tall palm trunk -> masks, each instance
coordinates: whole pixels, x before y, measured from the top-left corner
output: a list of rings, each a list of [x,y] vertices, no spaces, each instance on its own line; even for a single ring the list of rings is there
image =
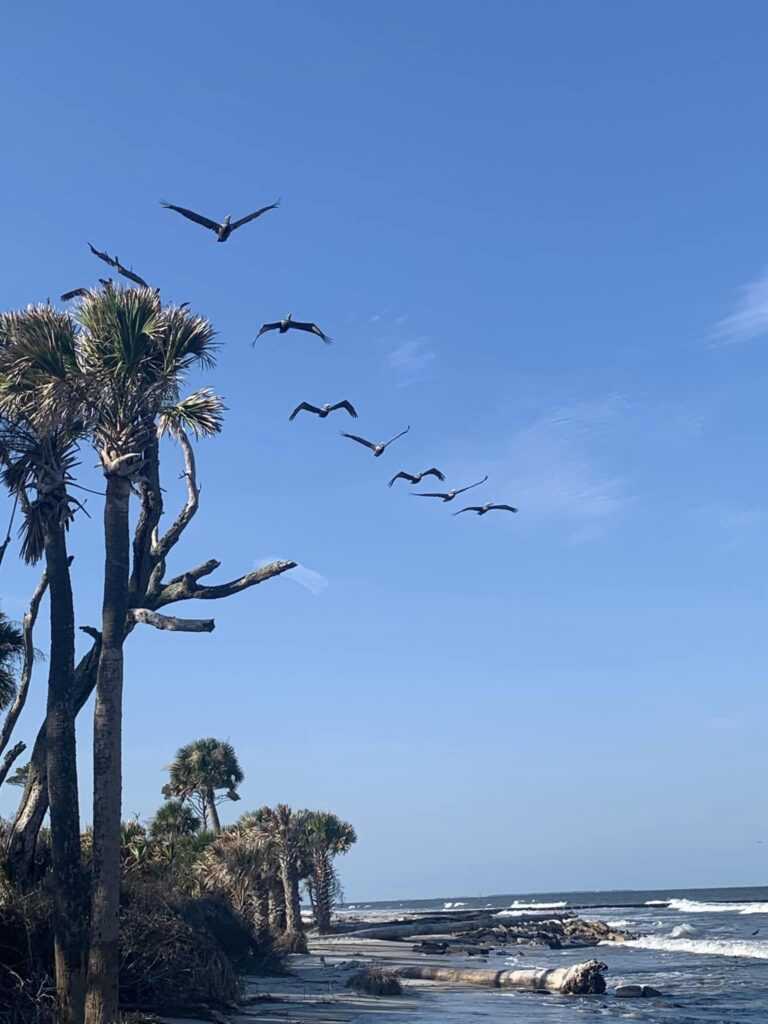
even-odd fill
[[[220,834],[221,830],[221,825],[216,803],[215,794],[214,789],[210,788],[205,791],[204,803],[207,809],[207,815],[210,815],[212,830],[215,834]]]
[[[285,895],[286,932],[297,935],[303,931],[300,906],[299,883],[299,877],[295,860],[289,856],[280,856],[280,873]]]
[[[270,929],[276,934],[284,933],[286,926],[286,908],[285,891],[281,879],[273,875],[268,882],[268,917]]]
[[[331,929],[331,917],[336,878],[327,850],[319,849],[313,854],[313,876],[312,880],[314,892],[314,910],[315,924],[320,933],[328,933]]]
[[[269,887],[267,880],[262,873],[253,879],[251,896],[252,914],[252,923],[255,931],[260,935],[268,931],[270,924],[270,910]]]
[[[94,716],[94,762],[93,877],[90,948],[86,1010],[86,1024],[115,1024],[118,1007],[121,798],[122,794],[121,751],[123,668],[123,647],[129,588],[129,513],[130,483],[125,477],[110,473],[107,477],[105,512],[105,570],[102,618],[102,646],[97,677],[97,692]]]
[[[80,831],[76,753],[74,680],[74,609],[64,528],[57,523],[45,526],[45,551],[50,593],[50,654],[46,726],[46,765],[50,812],[53,885],[56,984],[61,1024],[82,1024],[84,1011],[86,946],[88,919],[87,891],[81,863]]]

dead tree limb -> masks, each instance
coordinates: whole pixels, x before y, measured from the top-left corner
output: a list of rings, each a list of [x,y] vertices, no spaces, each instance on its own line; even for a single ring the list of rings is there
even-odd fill
[[[261,583],[296,567],[297,563],[293,561],[276,561],[248,573],[238,578],[219,585],[207,586],[198,584],[191,574],[185,574],[163,587],[152,604],[152,608],[156,609],[176,602],[193,599],[212,600],[228,597]]]
[[[147,624],[161,630],[184,632],[212,632],[215,628],[215,622],[211,619],[192,619],[169,616],[144,608],[136,608],[128,611],[128,620],[137,623]]]
[[[26,748],[26,744],[21,741],[7,751],[0,765],[0,787],[4,783],[10,769],[17,758],[23,753]]]
[[[529,969],[498,971],[440,967],[421,965],[410,965],[397,968],[395,973],[401,978],[497,988],[508,988],[531,991],[545,991],[566,994],[597,994],[605,992],[606,984],[602,972],[606,970],[606,964],[596,960],[565,967],[546,969]]]

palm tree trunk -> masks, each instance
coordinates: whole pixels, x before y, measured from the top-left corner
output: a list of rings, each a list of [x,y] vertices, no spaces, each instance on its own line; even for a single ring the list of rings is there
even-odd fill
[[[314,856],[313,871],[313,883],[315,898],[315,924],[319,932],[326,933],[331,930],[331,917],[335,877],[331,862],[325,850],[317,850]]]
[[[122,787],[121,754],[123,669],[123,645],[128,604],[129,564],[129,481],[121,476],[109,473],[107,480],[105,511],[105,571],[102,616],[102,646],[97,677],[97,692],[94,716],[94,759],[93,874],[91,930],[86,1017],[87,1024],[115,1024],[118,1013],[120,866],[120,835]]]
[[[299,883],[298,871],[295,863],[291,857],[280,857],[280,872],[283,885],[285,898],[286,932],[297,935],[303,931],[300,906]]]
[[[252,891],[252,923],[255,931],[259,936],[268,931],[270,924],[270,910],[269,887],[267,881],[262,874],[253,880]]]
[[[286,910],[285,891],[281,879],[276,877],[271,877],[268,883],[268,902],[269,908],[268,913],[269,927],[275,934],[279,934],[285,931],[286,925]]]
[[[212,830],[215,834],[221,833],[221,825],[216,804],[215,795],[213,789],[208,789],[205,794],[205,804],[211,820]]]
[[[82,1024],[84,1011],[86,946],[88,917],[87,893],[81,861],[74,699],[74,608],[64,530],[58,525],[45,527],[45,552],[50,591],[50,656],[46,723],[47,777],[50,812],[56,983],[61,1024]]]

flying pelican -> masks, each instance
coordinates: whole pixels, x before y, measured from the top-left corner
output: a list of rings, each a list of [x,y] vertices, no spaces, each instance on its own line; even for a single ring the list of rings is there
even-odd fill
[[[347,399],[334,404],[328,404],[318,407],[306,402],[300,403],[294,410],[288,420],[293,421],[300,411],[305,411],[313,413],[322,419],[327,417],[330,413],[339,409],[345,409],[351,417],[357,418],[358,414],[353,405]]]
[[[410,429],[410,424],[406,429],[397,434],[386,442],[373,443],[359,436],[342,432],[342,436],[351,439],[364,446],[372,450],[374,457],[380,457],[390,444],[407,433]]]
[[[263,324],[252,344],[255,345],[256,341],[265,333],[272,330],[278,330],[280,334],[284,334],[290,329],[297,329],[315,334],[319,337],[327,344],[331,344],[331,338],[324,333],[315,323],[309,322],[300,322],[292,319],[292,314],[288,313],[284,318],[279,321],[267,323]]]
[[[456,496],[482,484],[488,480],[487,474],[482,480],[462,488],[451,490],[447,492],[415,492],[413,496],[422,496],[439,498],[446,502],[452,501]]]
[[[505,504],[498,504],[490,502],[482,506],[470,506],[453,513],[454,517],[467,511],[474,511],[480,516],[484,515],[492,510],[505,510],[514,513],[518,512],[518,508]]]
[[[404,471],[400,471],[389,481],[388,486],[392,487],[395,481],[401,478],[406,480],[413,484],[418,484],[426,476],[435,476],[441,481],[445,481],[445,475],[438,469],[433,467],[415,475],[410,474]]]
[[[244,225],[279,206],[279,201],[261,208],[238,220],[233,222],[230,215],[226,216],[223,222],[219,223],[201,215],[189,209],[174,205],[164,201],[160,204],[165,208],[173,210],[196,223],[216,232],[218,242],[225,242],[235,230]]]
[[[143,287],[149,287],[146,281],[137,274],[123,266],[117,257],[113,258],[105,251],[99,251],[90,243],[88,243],[91,252],[100,259],[117,270],[118,274],[123,276],[137,284]]]
[[[87,288],[77,288],[64,293],[60,297],[61,302],[67,302],[76,297],[85,297],[89,291]]]

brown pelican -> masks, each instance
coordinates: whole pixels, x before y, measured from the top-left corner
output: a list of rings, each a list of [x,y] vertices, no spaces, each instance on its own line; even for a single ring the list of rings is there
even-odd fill
[[[330,413],[339,409],[345,409],[353,418],[357,418],[358,414],[353,405],[347,399],[334,404],[326,404],[320,407],[314,406],[307,402],[303,402],[295,408],[289,418],[290,421],[294,420],[297,415],[300,411],[305,411],[313,413],[322,418],[326,418]]]
[[[496,504],[491,502],[481,506],[470,506],[453,513],[454,517],[467,511],[474,511],[480,516],[484,515],[492,510],[505,510],[514,513],[518,512],[518,508],[504,504]]]
[[[331,344],[331,338],[324,333],[315,323],[309,322],[300,322],[292,319],[292,314],[288,313],[282,320],[263,324],[252,344],[255,345],[256,341],[266,332],[274,330],[278,330],[280,334],[284,334],[290,329],[296,329],[315,334],[319,337],[327,344]]]
[[[225,242],[230,236],[233,231],[279,206],[279,201],[261,208],[238,220],[233,222],[229,215],[220,223],[205,217],[189,209],[174,205],[163,201],[161,205],[165,208],[173,210],[196,223],[216,232],[218,242]]]
[[[60,297],[61,302],[66,302],[77,297],[84,297],[87,295],[89,290],[86,288],[77,288],[64,293]]]
[[[395,481],[401,478],[406,480],[413,484],[418,484],[426,476],[436,476],[440,481],[444,481],[445,475],[438,469],[433,467],[415,475],[410,474],[404,471],[400,471],[389,481],[388,486],[392,487]]]
[[[452,501],[456,496],[482,484],[488,480],[487,474],[483,479],[477,482],[459,489],[451,490],[447,492],[415,492],[414,496],[422,496],[439,498],[446,502]]]
[[[117,257],[113,258],[105,251],[99,251],[90,243],[88,243],[90,250],[93,254],[113,268],[117,270],[118,274],[126,278],[143,287],[149,287],[146,281],[138,275],[123,266]]]
[[[386,442],[373,443],[359,436],[342,432],[342,436],[351,439],[364,446],[372,450],[374,457],[380,457],[391,443],[404,435],[410,430],[410,425],[404,430],[399,433]]]

